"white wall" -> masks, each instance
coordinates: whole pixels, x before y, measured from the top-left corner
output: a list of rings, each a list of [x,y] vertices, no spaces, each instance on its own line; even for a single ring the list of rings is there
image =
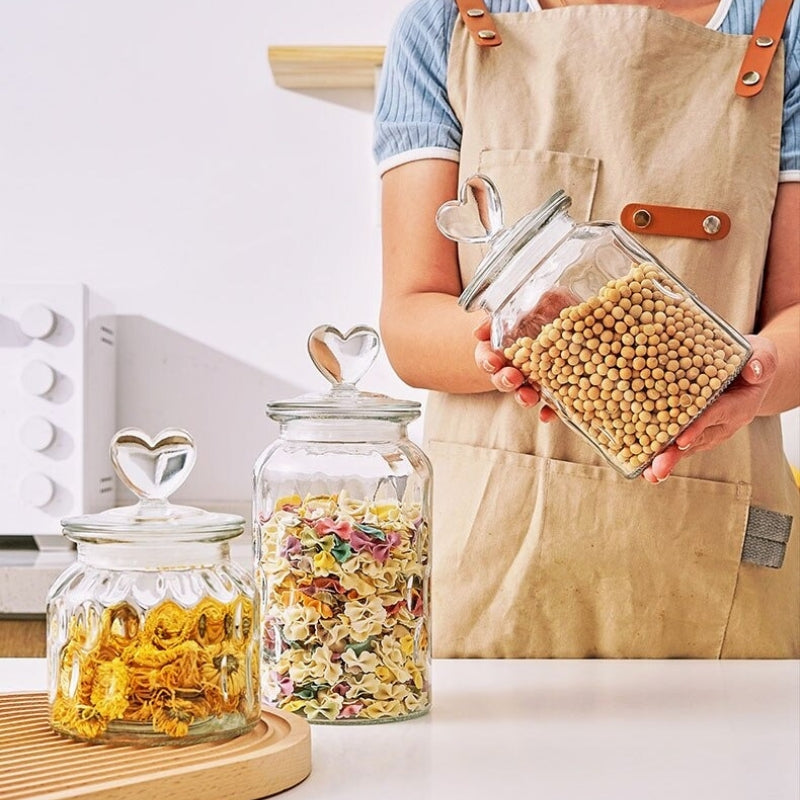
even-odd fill
[[[304,0],[300,3],[259,0],[216,1],[0,0],[0,281],[81,281],[113,302],[119,315],[118,424],[154,432],[174,424],[189,429],[198,440],[199,464],[177,499],[202,504],[249,504],[251,464],[277,430],[263,413],[266,402],[326,388],[304,352],[307,335],[317,324],[332,323],[344,331],[357,324],[377,325],[380,275],[379,187],[371,152],[373,91],[288,92],[275,86],[265,55],[270,44],[385,44],[392,22],[406,0]],[[362,387],[399,397],[423,399],[396,378],[382,355]],[[794,413],[786,442],[795,463],[800,463],[800,438]]]
[[[275,86],[265,53],[271,44],[385,44],[392,23],[405,0],[346,0],[335,13],[327,0],[280,3],[262,0],[212,1],[0,0],[0,281],[81,281],[112,301],[119,315],[118,424],[155,432],[166,426],[184,426],[196,436],[199,454],[194,473],[177,497],[187,503],[249,502],[252,463],[278,429],[263,413],[266,402],[328,387],[305,354],[307,334],[318,324],[330,323],[345,331],[357,324],[377,325],[380,276],[379,183],[371,154],[373,90],[288,91]],[[394,376],[383,355],[362,383],[365,389],[411,399],[422,399]]]

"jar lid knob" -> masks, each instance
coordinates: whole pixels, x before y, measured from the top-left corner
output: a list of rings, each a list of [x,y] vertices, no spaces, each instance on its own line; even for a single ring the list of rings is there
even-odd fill
[[[354,387],[375,362],[380,348],[379,334],[369,326],[357,326],[350,329],[346,334],[342,334],[338,329],[330,325],[321,325],[314,329],[309,336],[307,347],[312,361],[317,368],[333,386],[334,390]]]
[[[460,187],[458,199],[445,202],[439,208],[436,215],[436,222],[439,229],[449,239],[464,243],[487,243],[504,231],[502,203],[496,185],[486,176],[477,172],[465,180]]]
[[[118,431],[112,438],[110,446],[110,457],[115,470],[120,479],[139,499],[142,505],[153,504],[163,506],[169,496],[183,484],[194,466],[196,455],[194,439],[184,430],[176,428],[164,429],[152,438],[138,428],[125,428]]]

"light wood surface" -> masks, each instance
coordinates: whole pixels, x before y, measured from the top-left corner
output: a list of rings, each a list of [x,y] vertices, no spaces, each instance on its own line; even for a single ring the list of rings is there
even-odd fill
[[[304,88],[369,88],[375,85],[376,72],[382,65],[385,48],[381,46],[270,46],[268,50],[268,59],[276,84],[285,88],[299,89]]]
[[[261,720],[253,730],[232,740],[179,746],[135,747],[84,743],[61,737],[49,728],[46,693],[0,694],[0,796],[5,800],[140,800],[144,798],[167,800],[190,798],[194,800],[257,800],[296,785],[309,775],[311,768],[310,725],[301,717],[276,710],[263,709]]]
[[[27,658],[37,658],[46,656],[46,629],[45,618],[16,619],[0,619],[0,657]]]

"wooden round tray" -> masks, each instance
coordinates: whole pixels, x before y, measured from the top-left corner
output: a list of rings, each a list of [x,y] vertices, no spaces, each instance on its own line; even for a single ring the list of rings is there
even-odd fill
[[[45,693],[0,694],[0,799],[11,800],[26,798],[41,800],[66,800],[70,798],[87,798],[91,800],[139,800],[143,798],[209,800],[256,800],[294,786],[309,775],[311,767],[310,725],[302,717],[273,709],[263,709],[259,723],[249,732],[231,740],[180,746],[138,747],[77,742],[60,736],[49,729],[47,697]]]

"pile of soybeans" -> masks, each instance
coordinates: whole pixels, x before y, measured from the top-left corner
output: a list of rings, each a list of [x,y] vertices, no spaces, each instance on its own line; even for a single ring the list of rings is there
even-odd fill
[[[592,441],[613,464],[630,478],[638,474],[738,375],[749,356],[749,349],[725,330],[663,270],[645,262],[634,267],[625,277],[607,282],[595,297],[561,308],[553,320],[542,327],[536,338],[522,335],[503,350],[507,359],[525,374],[529,382],[541,385],[543,397]]]

